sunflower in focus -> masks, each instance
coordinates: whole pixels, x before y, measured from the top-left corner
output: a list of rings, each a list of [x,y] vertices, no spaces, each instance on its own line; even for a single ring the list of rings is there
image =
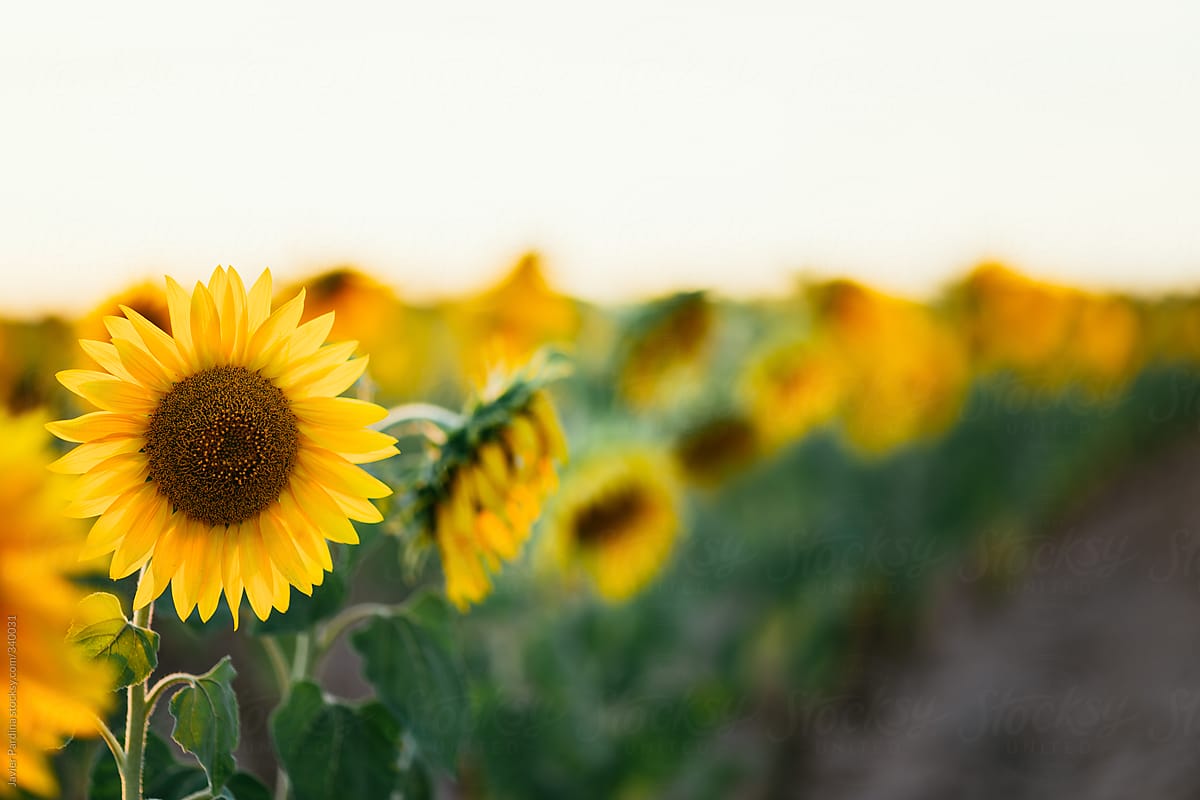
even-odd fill
[[[112,552],[110,575],[115,581],[143,568],[133,608],[151,603],[170,583],[176,611],[183,620],[198,606],[201,620],[210,620],[224,592],[236,627],[243,590],[256,616],[265,620],[272,609],[287,611],[291,585],[308,594],[333,565],[326,540],[354,545],[359,540],[350,520],[377,522],[383,518],[369,500],[391,494],[388,487],[356,465],[393,456],[395,439],[364,427],[385,417],[385,409],[340,395],[364,374],[367,358],[350,359],[357,342],[323,344],[334,322],[332,312],[300,325],[305,292],[271,311],[271,274],[266,270],[248,292],[236,271],[217,268],[207,286],[198,282],[190,294],[172,278],[166,278],[172,337],[128,305],[104,320],[112,341],[80,340],[82,348],[102,369],[60,371],[59,382],[101,410],[46,425],[57,437],[81,444],[50,466],[57,472],[79,475],[67,513],[80,518],[99,516],[89,532],[82,556],[86,560]]]
[[[537,381],[517,380],[492,399],[478,404],[448,437],[416,490],[416,515],[440,552],[448,597],[460,611],[483,600],[493,588],[489,574],[499,571],[502,562],[515,559],[540,514],[545,497],[558,487],[556,464],[566,463],[567,445],[551,399]]]
[[[679,487],[670,458],[659,450],[633,448],[597,455],[582,463],[565,482],[555,504],[548,544],[554,558],[566,572],[578,567],[588,574],[602,598],[616,602],[632,597],[656,576],[670,556],[681,527]]]
[[[15,418],[0,411],[0,435],[6,444],[0,450],[0,561],[0,614],[5,620],[8,648],[15,648],[17,674],[15,718],[5,714],[5,742],[9,757],[15,759],[17,786],[42,796],[57,796],[57,784],[45,754],[62,746],[67,737],[96,735],[95,715],[104,713],[112,702],[113,675],[107,662],[90,662],[65,640],[77,603],[86,595],[70,579],[79,568],[77,556],[84,536],[83,526],[60,515],[66,494],[62,479],[45,472],[50,459],[43,421],[31,415]],[[6,767],[3,786],[8,787],[11,773]]]

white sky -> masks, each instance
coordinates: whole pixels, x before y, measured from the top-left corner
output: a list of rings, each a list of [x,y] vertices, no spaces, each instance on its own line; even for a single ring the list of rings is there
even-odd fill
[[[685,286],[713,285],[743,294],[785,287],[794,271],[846,272],[900,291],[923,292],[986,256],[1001,256],[1037,273],[1080,283],[1151,288],[1200,283],[1200,9],[1195,2],[887,2],[678,2],[523,0],[425,3],[197,3],[190,15],[166,3],[13,4],[0,17],[0,312],[82,308],[137,276],[199,278],[220,262],[253,273],[268,264],[282,279],[350,261],[393,281],[408,297],[460,290],[493,279],[526,247],[543,249],[553,278],[567,288],[599,299]]]

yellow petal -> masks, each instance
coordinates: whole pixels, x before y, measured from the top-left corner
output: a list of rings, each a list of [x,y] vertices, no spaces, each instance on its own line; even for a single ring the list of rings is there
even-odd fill
[[[260,620],[266,620],[270,612],[274,594],[270,563],[267,557],[257,521],[251,520],[244,525],[240,541],[239,563],[246,593],[255,614]]]
[[[164,531],[170,510],[166,499],[156,494],[135,517],[122,541],[117,548],[110,565],[110,579],[119,580],[138,570],[151,557],[158,539]]]
[[[307,358],[317,352],[330,333],[334,320],[334,312],[330,311],[315,318],[299,326],[289,340],[289,359],[296,361]]]
[[[369,359],[366,355],[328,369],[311,379],[300,382],[291,388],[289,395],[299,398],[312,397],[329,397],[339,395],[359,380],[366,370]]]
[[[109,373],[92,370],[70,369],[57,372],[55,376],[59,383],[75,394],[79,394],[78,390],[81,385],[92,382],[104,380],[119,380]]]
[[[76,393],[103,410],[126,413],[147,414],[153,411],[159,398],[148,389],[111,376],[103,380],[97,380],[83,383],[76,389]]]
[[[233,618],[234,630],[238,629],[241,600],[243,593],[243,585],[240,575],[239,561],[240,553],[240,541],[245,523],[229,527],[229,535],[222,553],[221,576],[225,596]]]
[[[105,460],[117,454],[140,451],[146,442],[140,437],[129,437],[127,438],[115,438],[81,444],[47,466],[50,471],[62,474],[83,474]]]
[[[51,433],[61,439],[71,442],[89,442],[102,440],[110,437],[142,435],[147,430],[149,418],[145,415],[123,414],[104,411],[88,413],[73,419],[47,423],[45,427]]]
[[[178,380],[189,371],[183,357],[175,340],[156,325],[134,309],[126,306],[120,307],[138,334],[148,350],[170,374],[172,380]]]
[[[272,511],[269,509],[260,516],[260,528],[266,552],[287,581],[301,589],[306,594],[311,594],[311,583],[306,576],[306,571],[299,554],[295,548],[285,527],[276,518]]]
[[[387,410],[375,404],[353,398],[331,397],[314,397],[302,399],[293,399],[291,403],[292,410],[299,420],[313,426],[358,428],[383,420],[387,415]]]
[[[172,329],[172,334],[182,357],[189,368],[188,372],[201,368],[192,339],[190,310],[191,298],[187,291],[171,277],[166,277],[169,313]]]
[[[326,487],[327,492],[350,519],[361,522],[370,523],[377,523],[382,521],[383,517],[377,508],[368,500],[361,497],[346,495]]]
[[[368,453],[385,449],[395,444],[397,440],[393,437],[378,431],[364,428],[341,428],[316,426],[300,421],[297,428],[306,436],[319,446],[344,456],[351,453]]]
[[[139,515],[155,497],[156,490],[153,484],[146,484],[123,494],[92,526],[79,556],[79,561],[87,561],[107,553],[115,549]]]
[[[250,356],[248,367],[251,371],[260,370],[265,377],[272,378],[277,375],[281,364],[285,362],[287,351],[287,341],[294,331],[302,315],[305,293],[303,288],[298,295],[274,311],[255,332],[251,338],[247,352]],[[282,355],[281,363],[274,363],[273,358]]]
[[[272,295],[272,277],[269,269],[265,269],[260,275],[248,293],[247,305],[248,327],[248,335],[253,342],[254,335],[270,314],[270,306]]]
[[[393,492],[389,487],[359,467],[351,464],[339,455],[319,447],[304,447],[297,452],[297,468],[306,474],[323,487],[348,495],[372,498],[386,497]]]
[[[193,289],[190,307],[191,329],[192,340],[198,362],[203,369],[226,361],[225,354],[221,347],[221,323],[215,303],[207,287],[198,282]]]
[[[106,371],[111,374],[129,381],[134,381],[133,377],[122,363],[120,357],[112,343],[85,339],[80,339],[79,343],[84,352]]]
[[[321,534],[332,541],[350,544],[358,544],[359,538],[352,524],[333,499],[317,484],[298,478],[293,478],[292,486],[281,494],[280,502],[284,512],[289,518],[296,513],[302,513]]]
[[[114,339],[113,344],[120,356],[122,362],[129,374],[133,376],[136,382],[155,391],[164,393],[170,389],[172,379],[154,357],[141,348],[124,339]]]
[[[357,347],[357,342],[347,341],[327,345],[305,358],[297,360],[290,360],[288,368],[273,381],[280,387],[286,389],[307,382],[324,373],[339,364],[346,363]]]
[[[198,611],[202,622],[208,622],[213,615],[219,602],[222,590],[221,570],[224,548],[229,546],[230,531],[228,529],[217,532],[209,546],[205,548],[205,559],[198,597]]]
[[[328,545],[320,530],[295,506],[294,499],[286,507],[281,503],[279,521],[283,522],[303,559],[307,577],[315,587],[323,582],[323,572],[332,570],[332,560]]]
[[[165,578],[160,578],[155,568],[157,560],[155,557],[149,564],[139,580],[133,603],[133,610],[138,610],[155,601],[162,593],[169,582],[169,575]]]

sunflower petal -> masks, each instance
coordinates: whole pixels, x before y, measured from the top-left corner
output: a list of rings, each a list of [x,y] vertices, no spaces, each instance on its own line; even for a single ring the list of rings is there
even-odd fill
[[[312,588],[311,583],[307,578],[302,559],[292,543],[286,529],[269,508],[260,516],[260,527],[266,551],[272,561],[289,583],[296,586],[306,594],[311,594]]]
[[[88,413],[76,418],[51,422],[46,424],[46,429],[60,439],[70,442],[92,442],[120,436],[139,436],[145,432],[149,419],[143,415],[124,414],[105,411]]]
[[[312,397],[292,400],[291,407],[299,420],[313,426],[336,427],[361,427],[381,421],[387,416],[387,410],[379,405],[352,398],[332,397]]]
[[[115,455],[139,451],[146,444],[142,437],[129,437],[127,438],[115,438],[81,444],[47,466],[50,471],[62,474],[84,474],[101,462]]]
[[[339,455],[320,447],[307,447],[300,450],[297,455],[297,469],[307,474],[323,487],[348,495],[372,498],[386,497],[392,493],[391,488],[361,468],[351,464]]]

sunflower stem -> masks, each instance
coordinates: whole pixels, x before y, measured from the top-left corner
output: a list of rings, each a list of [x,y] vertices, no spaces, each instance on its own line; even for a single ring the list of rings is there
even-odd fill
[[[453,429],[461,426],[465,420],[463,416],[444,407],[428,403],[411,403],[393,407],[388,412],[387,417],[371,427],[381,430],[385,430],[403,423],[411,423],[418,427],[421,423],[432,423],[440,429]]]
[[[329,621],[323,628],[317,638],[313,663],[318,666],[330,648],[335,644],[338,637],[347,630],[362,621],[376,615],[386,614],[391,610],[389,606],[377,603],[362,603],[350,607],[343,610]]]
[[[122,746],[112,731],[100,717],[96,716],[95,721],[100,737],[108,747],[116,762],[119,773],[124,771],[125,754]]]
[[[149,690],[146,701],[146,713],[147,719],[153,716],[155,707],[167,691],[176,686],[194,682],[198,677],[188,673],[177,672],[165,676],[156,683],[154,687]]]
[[[125,756],[122,771],[122,800],[142,800],[142,790],[144,747],[148,728],[147,699],[148,676],[144,681],[128,686],[127,713],[124,750]],[[153,604],[149,603],[142,608],[134,611],[132,622],[134,626],[148,630],[151,629]]]
[[[289,669],[284,654],[277,641],[271,637],[264,637],[259,639],[268,657],[280,694],[281,699],[286,695],[291,683]]]
[[[291,676],[292,683],[305,679],[308,675],[310,665],[309,658],[311,636],[308,632],[299,633],[296,637]]]

